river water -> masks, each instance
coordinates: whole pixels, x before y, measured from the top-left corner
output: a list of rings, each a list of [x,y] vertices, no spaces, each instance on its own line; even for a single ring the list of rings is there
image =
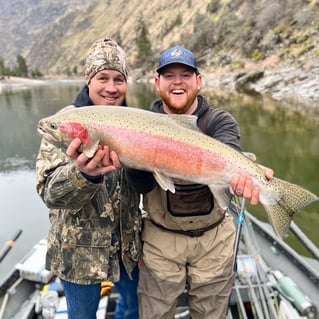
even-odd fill
[[[1,200],[0,219],[0,249],[21,228],[23,232],[19,239],[0,265],[0,280],[28,251],[38,240],[45,236],[48,230],[48,211],[36,193],[34,170],[36,157],[41,140],[36,131],[36,126],[39,119],[52,114],[64,106],[71,103],[75,95],[84,83],[80,81],[76,82],[65,81],[63,82],[48,82],[44,85],[21,87],[14,87],[9,91],[0,93],[0,121],[1,127],[0,144],[1,148],[0,157],[0,196]],[[274,168],[276,176],[295,183],[319,194],[318,171],[319,149],[319,120],[317,116],[292,112],[280,103],[265,97],[251,97],[243,95],[221,96],[209,94],[209,100],[213,106],[223,108],[230,111],[234,115],[241,127],[241,138],[243,149],[255,153],[259,163]],[[319,222],[319,203],[314,203],[296,216],[295,221],[302,229],[318,246],[319,240],[317,233]],[[156,92],[153,86],[148,84],[130,84],[127,101],[130,106],[146,108],[156,96]],[[256,216],[266,221],[266,217],[262,208],[259,204],[253,212]],[[286,241],[305,254],[291,233]]]

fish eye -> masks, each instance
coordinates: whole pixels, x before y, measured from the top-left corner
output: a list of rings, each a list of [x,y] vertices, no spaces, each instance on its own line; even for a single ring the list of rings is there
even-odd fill
[[[57,124],[55,122],[51,122],[50,124],[50,128],[55,130],[56,128],[57,130]]]

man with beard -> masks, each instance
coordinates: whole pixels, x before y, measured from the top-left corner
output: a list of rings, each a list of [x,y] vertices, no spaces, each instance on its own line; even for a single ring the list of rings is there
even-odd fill
[[[177,300],[188,283],[188,301],[191,319],[226,319],[229,297],[232,289],[234,272],[233,268],[235,229],[232,215],[219,206],[208,186],[190,183],[180,180],[174,180],[175,194],[161,188],[151,173],[128,169],[127,174],[132,185],[136,191],[143,194],[144,208],[147,214],[143,221],[143,229],[142,233],[143,247],[142,260],[139,264],[140,273],[138,287],[139,309],[140,319],[170,319],[174,317]],[[158,113],[175,114],[190,114],[198,116],[198,126],[206,134],[240,151],[240,135],[238,123],[229,113],[219,109],[211,109],[205,97],[199,94],[202,83],[202,77],[199,72],[193,52],[179,46],[175,46],[163,52],[160,57],[155,84],[161,99],[153,102],[151,110]],[[244,175],[233,177],[230,187],[233,192],[249,200],[254,205],[259,202],[259,189],[253,186],[251,177]],[[266,178],[272,178],[273,170],[265,169]]]

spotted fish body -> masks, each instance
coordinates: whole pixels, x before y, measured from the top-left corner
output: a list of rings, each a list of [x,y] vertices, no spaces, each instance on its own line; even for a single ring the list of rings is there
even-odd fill
[[[230,201],[230,182],[233,177],[240,174],[245,174],[252,177],[254,185],[260,188],[260,202],[264,207],[275,232],[279,237],[283,237],[288,231],[293,215],[312,202],[319,199],[316,195],[301,187],[277,178],[267,180],[260,166],[244,155],[225,144],[200,132],[196,125],[197,117],[190,115],[174,115],[160,114],[135,108],[111,106],[87,106],[89,107],[74,108],[69,111],[59,113],[39,121],[38,130],[43,138],[60,148],[65,150],[75,136],[81,139],[83,152],[89,157],[93,156],[99,144],[108,146],[117,153],[122,164],[127,167],[152,172],[161,187],[166,190],[175,191],[173,180],[182,180],[195,183],[208,185],[221,207],[227,208]]]

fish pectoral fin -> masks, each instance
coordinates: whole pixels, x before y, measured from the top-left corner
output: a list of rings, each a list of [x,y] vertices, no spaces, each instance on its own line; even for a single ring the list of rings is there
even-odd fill
[[[83,152],[88,158],[92,158],[94,155],[97,149],[99,144],[99,140],[95,141],[96,142],[86,144],[82,144],[81,148]]]
[[[229,186],[222,187],[220,186],[212,185],[208,185],[214,197],[218,203],[221,208],[226,210],[229,207],[231,199],[233,195],[231,194]]]
[[[162,189],[166,191],[168,190],[172,193],[175,193],[175,187],[172,178],[169,177],[155,170],[153,173],[155,179]]]

